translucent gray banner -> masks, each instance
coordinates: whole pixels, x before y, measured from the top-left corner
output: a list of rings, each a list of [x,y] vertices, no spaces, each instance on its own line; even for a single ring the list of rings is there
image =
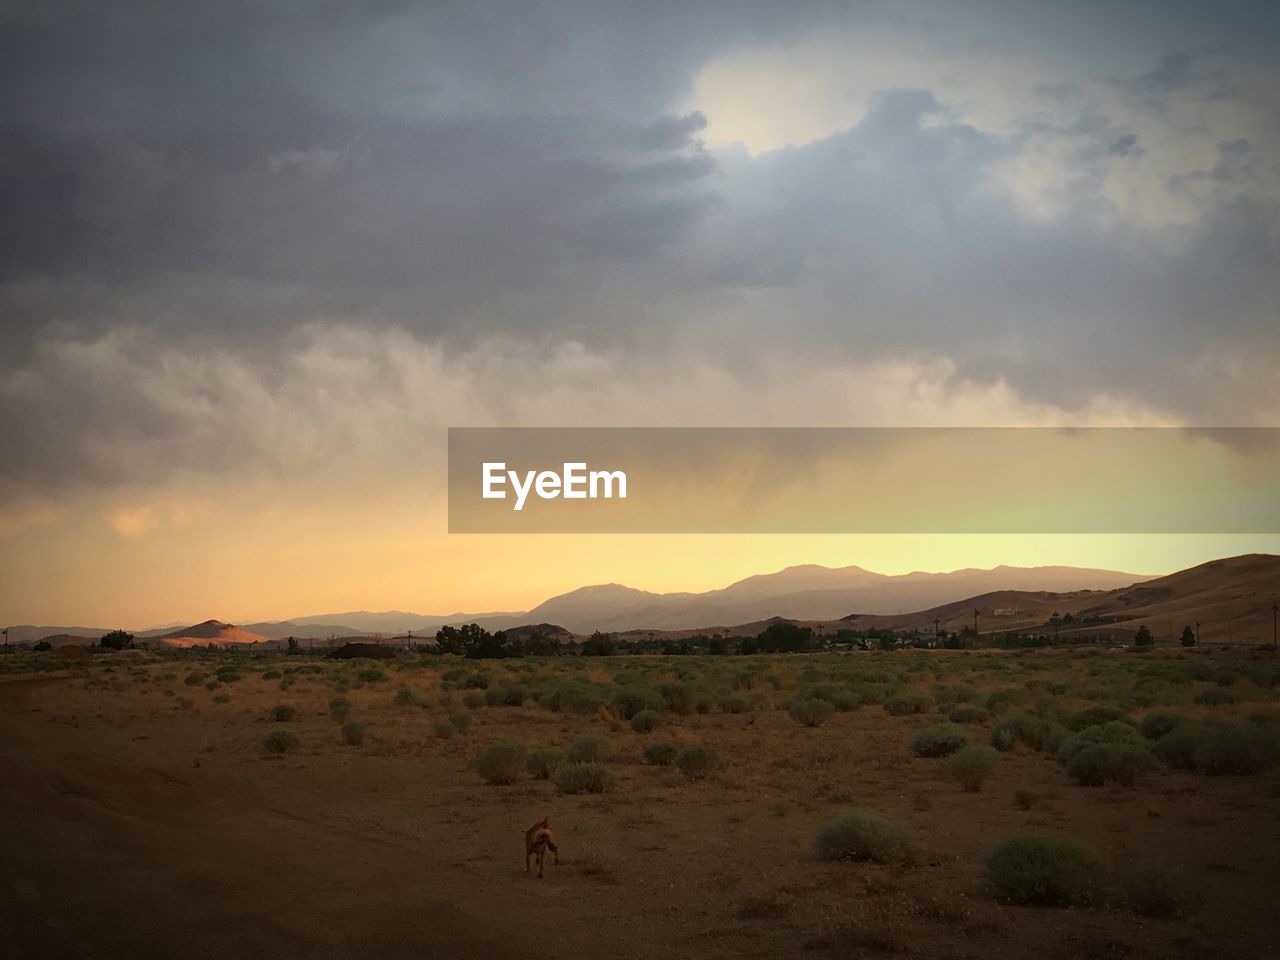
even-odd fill
[[[453,428],[449,430],[449,529],[451,533],[1272,533],[1280,531],[1280,429],[1262,428]]]

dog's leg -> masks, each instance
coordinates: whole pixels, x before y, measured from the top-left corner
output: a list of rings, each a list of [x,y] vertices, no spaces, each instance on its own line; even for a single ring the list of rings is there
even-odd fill
[[[541,878],[543,877],[544,862],[545,856],[545,852],[540,851],[537,856],[539,865],[539,872],[538,877]]]
[[[556,855],[554,862],[557,866],[559,861],[558,856],[558,848],[551,840],[547,840],[547,848]]]
[[[526,856],[526,875],[530,869],[530,853],[527,849]]]

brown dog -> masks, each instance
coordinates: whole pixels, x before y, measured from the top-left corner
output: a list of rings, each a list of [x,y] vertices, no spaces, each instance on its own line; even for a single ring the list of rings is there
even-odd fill
[[[549,819],[545,817],[541,821],[535,824],[526,831],[526,874],[529,870],[531,857],[536,857],[539,868],[539,877],[543,877],[544,857],[547,850],[555,854],[555,862],[558,866],[558,849],[554,841],[554,837],[549,825]]]

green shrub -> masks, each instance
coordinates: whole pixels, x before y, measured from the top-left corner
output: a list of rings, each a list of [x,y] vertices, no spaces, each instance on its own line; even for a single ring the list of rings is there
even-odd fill
[[[644,750],[644,758],[647,764],[660,766],[672,765],[680,749],[677,744],[670,742],[653,743]]]
[[[1236,703],[1236,697],[1232,694],[1224,690],[1217,688],[1209,688],[1198,693],[1194,699],[1197,704],[1213,706],[1224,705],[1230,705]]]
[[[450,720],[444,719],[440,719],[435,722],[433,726],[433,730],[436,736],[442,739],[448,739],[454,736],[458,732],[457,728]]]
[[[268,752],[275,753],[285,753],[299,746],[299,740],[292,734],[283,730],[278,730],[266,735],[263,742],[264,749]]]
[[[537,779],[547,779],[551,777],[556,769],[564,762],[565,756],[563,751],[552,749],[541,749],[532,751],[528,754],[526,767],[531,776]]]
[[[479,690],[469,690],[463,697],[463,705],[470,709],[477,709],[484,705],[486,701],[486,694]]]
[[[1153,748],[1157,756],[1170,768],[1188,770],[1195,770],[1194,758],[1196,751],[1208,740],[1208,732],[1202,723],[1189,722],[1177,726],[1154,743]]]
[[[472,720],[471,716],[466,714],[457,714],[450,717],[449,721],[458,733],[465,733],[470,727]]]
[[[1127,720],[1126,712],[1116,707],[1106,706],[1095,706],[1067,717],[1064,724],[1068,730],[1075,732],[1081,731],[1092,726]]]
[[[705,745],[696,745],[680,750],[673,759],[674,764],[684,775],[688,779],[693,781],[700,780],[711,774],[721,766],[721,760],[719,755],[712,747]]]
[[[521,779],[525,773],[527,762],[527,747],[521,742],[500,742],[489,745],[477,755],[475,762],[476,769],[485,781],[492,784],[511,784]]]
[[[1099,725],[1087,727],[1064,740],[1057,751],[1057,757],[1060,763],[1067,764],[1077,754],[1089,747],[1100,744],[1121,744],[1132,745],[1145,749],[1150,749],[1141,734],[1133,727],[1125,723],[1113,721]]]
[[[796,722],[804,726],[815,727],[820,725],[833,715],[835,708],[830,702],[821,699],[805,698],[793,698],[787,702],[787,711]]]
[[[912,736],[909,741],[909,747],[917,757],[945,757],[965,746],[968,742],[967,735],[961,727],[947,721],[929,726]]]
[[[1056,905],[1077,905],[1090,903],[1096,895],[1102,871],[1095,859],[1077,844],[1064,838],[1037,832],[1027,832],[999,843],[986,860],[987,879],[995,895],[1002,900],[1017,904]]]
[[[573,764],[607,761],[610,750],[609,742],[606,738],[598,736],[585,736],[577,739],[568,749],[566,756],[568,763]]]
[[[662,714],[653,710],[642,710],[630,719],[633,732],[644,734],[650,733],[664,723],[664,718]]]
[[[1126,905],[1135,912],[1145,916],[1160,917],[1174,917],[1184,912],[1192,902],[1192,886],[1187,874],[1158,859],[1152,859],[1135,863],[1121,871],[1117,879],[1117,884],[1123,895]]]
[[[990,692],[984,699],[984,705],[988,712],[994,715],[1000,715],[1006,712],[1009,708],[1022,700],[1022,692],[1015,689],[1004,689]]]
[[[682,715],[686,715],[694,712],[696,704],[696,690],[687,684],[668,682],[657,685],[656,691],[661,696],[668,711]]]
[[[278,722],[287,722],[293,720],[297,713],[296,708],[288,704],[278,704],[272,708],[269,714],[271,720]]]
[[[187,686],[198,686],[204,684],[205,680],[205,674],[194,672],[185,677],[183,682]]]
[[[349,715],[351,707],[349,701],[344,698],[339,697],[330,699],[328,706],[330,714],[335,720],[343,720]]]
[[[968,745],[951,754],[947,759],[948,766],[958,783],[968,791],[979,791],[984,783],[995,771],[999,764],[999,753],[992,747],[985,745]]]
[[[516,683],[509,683],[496,687],[492,687],[484,692],[484,702],[491,706],[519,706],[523,704],[528,694],[528,690],[524,685]]]
[[[1275,765],[1280,758],[1280,738],[1272,730],[1245,723],[1234,723],[1206,728],[1205,740],[1195,750],[1192,756],[1192,765],[1197,772],[1208,775],[1248,775],[1260,773]]]
[[[386,680],[386,674],[380,669],[371,667],[360,670],[356,675],[357,679],[363,683],[372,683]]]
[[[420,705],[421,701],[417,694],[407,686],[401,686],[393,699],[394,706],[415,706]]]
[[[1011,749],[1017,742],[1037,751],[1057,751],[1066,730],[1057,724],[1035,715],[1020,711],[1009,716],[996,727],[992,734],[991,745],[1000,751]]]
[[[229,702],[231,698],[230,698],[229,694],[224,693],[217,694],[212,698],[213,702],[221,704]]]
[[[1144,717],[1140,725],[1140,733],[1149,740],[1158,741],[1179,727],[1192,721],[1187,716],[1166,712],[1155,712]]]
[[[870,811],[856,808],[819,830],[815,837],[815,851],[818,858],[825,861],[871,861],[879,863],[894,863],[905,859],[911,847],[906,831]]]
[[[342,736],[345,743],[352,746],[357,746],[362,744],[367,728],[366,724],[354,721],[345,724],[342,728]]]
[[[747,697],[738,693],[730,693],[720,696],[718,703],[723,712],[735,715],[752,712],[752,701]]]
[[[1075,753],[1065,765],[1069,776],[1082,786],[1098,786],[1112,782],[1132,787],[1138,776],[1156,767],[1155,757],[1147,747],[1138,744],[1116,743],[1096,743],[1087,746]]]
[[[605,764],[593,761],[580,763],[564,763],[557,767],[552,775],[552,780],[559,792],[567,794],[594,793],[602,793],[610,789],[613,783],[612,773]]]
[[[985,722],[989,716],[985,710],[975,705],[969,704],[961,704],[951,709],[947,715],[949,720],[954,723],[967,724],[972,724]]]
[[[604,704],[604,697],[600,688],[584,680],[567,680],[555,683],[539,700],[543,705],[556,712],[570,712],[583,714],[594,713]]]
[[[269,670],[262,673],[261,679],[266,680],[279,680],[282,674],[276,670]]]
[[[662,711],[667,704],[657,689],[641,684],[631,684],[617,691],[611,701],[611,706],[621,719],[630,720],[643,711]]]
[[[895,696],[884,700],[882,706],[885,712],[894,716],[910,715],[920,712],[916,699],[908,696]]]
[[[858,693],[850,689],[841,688],[836,690],[830,699],[831,703],[836,710],[842,712],[851,712],[857,710],[862,704],[862,699]]]

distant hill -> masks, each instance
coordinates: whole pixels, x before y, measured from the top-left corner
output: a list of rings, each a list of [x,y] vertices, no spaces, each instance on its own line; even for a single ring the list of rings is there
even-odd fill
[[[1109,633],[1128,638],[1143,624],[1159,639],[1177,639],[1183,627],[1200,625],[1201,642],[1268,642],[1272,639],[1273,619],[1272,605],[1280,601],[1280,555],[1252,554],[1208,562],[1186,570],[1112,590],[1042,591],[998,590],[907,614],[885,615],[854,613],[842,618],[842,623],[854,629],[885,628],[932,631],[936,620],[942,629],[954,631],[972,625],[974,610],[978,611],[979,633],[1045,629],[1053,613],[1071,617],[1071,622],[1058,625],[1059,636],[1067,638],[1074,634]]]
[[[154,638],[156,642],[167,646],[182,647],[205,646],[211,643],[221,646],[247,647],[267,643],[267,638],[227,623],[212,619],[195,625],[171,631]]]

